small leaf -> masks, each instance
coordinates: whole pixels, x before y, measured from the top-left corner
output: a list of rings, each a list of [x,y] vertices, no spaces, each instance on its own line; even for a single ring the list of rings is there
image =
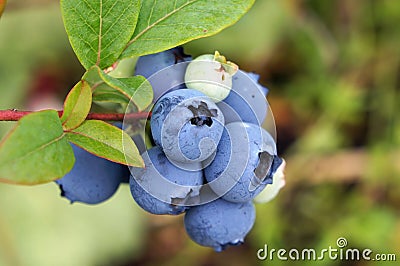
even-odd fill
[[[142,111],[148,107],[152,102],[154,96],[152,87],[150,83],[145,77],[141,76],[137,76],[126,78],[120,78],[119,80],[134,91],[134,92],[131,99],[132,101],[138,109],[138,111]]]
[[[64,103],[64,109],[63,114],[61,118],[62,125],[65,130],[69,130],[78,127],[86,118],[90,110],[92,101],[92,94],[91,89],[88,83],[84,81],[79,81],[74,87],[68,94]]]
[[[138,58],[139,57],[133,57],[131,58],[127,58],[117,61],[119,62],[115,65],[114,66],[110,72],[108,72],[109,75],[115,78],[130,77],[133,75],[131,74],[135,72],[135,68]]]
[[[141,9],[135,31],[130,42],[120,58],[137,56],[159,52],[185,43],[195,39],[213,35],[219,32],[223,29],[233,24],[241,18],[250,8],[254,4],[255,0],[178,0],[174,1],[142,1]]]
[[[134,92],[134,90],[132,90],[123,83],[119,81],[119,80],[108,75],[102,70],[98,67],[97,66],[93,66],[84,74],[83,79],[87,81],[95,91],[97,87],[101,86],[101,88],[109,88],[114,90],[125,96],[128,100],[129,99],[131,98]]]
[[[141,157],[137,148],[130,136],[122,130],[103,121],[97,120],[87,120],[79,127],[73,130],[67,132],[67,136],[68,140],[88,151],[100,157],[108,159],[108,160],[123,164],[138,167],[144,167],[144,163],[142,157]]]
[[[109,88],[108,87],[106,88],[96,88],[96,89],[93,95],[93,101],[98,102],[107,102],[124,104],[128,104],[129,100],[123,95],[117,91]]]
[[[153,91],[149,82],[142,76],[135,76],[127,78],[114,78],[108,75],[97,66],[93,66],[84,74],[83,79],[87,81],[91,86],[94,90],[93,94],[97,97],[97,88],[99,88],[100,92],[109,91],[107,92],[113,91],[123,96],[127,99],[127,102],[131,101],[137,107],[138,111],[141,111],[148,107],[151,103],[153,98]],[[104,96],[101,101],[105,101]]]
[[[30,185],[49,182],[63,176],[71,170],[75,161],[72,148],[65,137],[57,111],[53,110],[46,110],[33,113],[26,116],[21,119],[13,130],[0,142],[0,180],[4,182]]]
[[[5,8],[7,1],[8,0],[0,0],[0,17],[1,17]]]
[[[61,0],[61,6],[63,19],[66,30],[73,49],[81,63],[87,69],[95,64],[103,69],[113,64],[118,58],[134,32],[138,17],[140,6],[140,0],[117,0],[113,1],[95,0],[88,1],[74,0]]]

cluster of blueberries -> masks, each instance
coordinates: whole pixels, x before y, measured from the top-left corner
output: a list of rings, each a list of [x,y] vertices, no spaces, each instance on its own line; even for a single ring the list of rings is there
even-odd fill
[[[139,57],[134,74],[146,76],[152,85],[155,97],[149,128],[153,144],[149,149],[142,148],[142,156],[145,163],[145,168],[126,167],[95,156],[76,146],[73,146],[76,162],[71,172],[55,182],[60,186],[62,195],[68,198],[71,202],[78,201],[90,204],[99,203],[111,197],[122,182],[129,182],[132,195],[137,204],[149,213],[176,215],[185,213],[184,222],[187,233],[196,243],[222,251],[226,246],[241,244],[255,222],[255,210],[253,201],[266,201],[274,197],[283,185],[283,160],[277,156],[275,139],[261,126],[268,115],[268,105],[266,99],[267,89],[258,84],[258,75],[238,70],[236,65],[228,61],[217,52],[213,55],[204,55],[194,59],[184,54],[181,46],[160,53]],[[134,140],[139,146],[143,146],[143,140],[135,136]]]

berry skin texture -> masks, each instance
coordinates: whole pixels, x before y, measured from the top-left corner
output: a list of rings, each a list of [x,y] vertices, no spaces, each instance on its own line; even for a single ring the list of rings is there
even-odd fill
[[[189,171],[181,169],[170,163],[160,147],[155,146],[142,155],[145,163],[145,168],[131,168],[130,188],[132,196],[139,206],[149,213],[156,214],[165,214],[176,215],[181,213],[188,209],[188,206],[185,206],[186,201],[199,195],[200,187],[203,183],[203,174],[201,170],[195,171]]]
[[[253,73],[248,73],[240,70],[233,76],[232,89],[227,97],[221,102],[217,103],[217,106],[221,109],[225,116],[225,122],[226,124],[239,121],[261,125],[265,119],[268,111],[268,105],[266,99],[266,94],[268,90],[257,83],[259,76]]]
[[[238,69],[236,65],[228,61],[216,51],[216,55],[207,54],[199,56],[189,63],[186,70],[185,77],[185,83],[188,88],[198,90],[210,97],[213,101],[217,102],[221,101],[227,97],[232,87],[232,76],[236,73]]]
[[[153,109],[152,116],[150,122],[152,135],[155,143],[162,148],[166,155],[169,159],[178,163],[187,163],[200,162],[205,160],[212,155],[215,151],[223,131],[224,123],[224,118],[222,113],[216,105],[206,96],[202,93],[196,90],[186,89],[181,89],[167,93],[157,101]]]
[[[141,75],[147,78],[153,89],[154,99],[153,97],[153,102],[155,101],[167,92],[172,90],[186,88],[184,81],[184,77],[188,64],[193,58],[189,55],[184,54],[182,47],[179,46],[159,53],[142,56],[138,59],[135,70],[135,75]]]
[[[124,177],[129,176],[129,170],[127,166],[112,162],[96,156],[73,144],[72,145],[76,160],[72,170],[62,178],[55,181],[59,186],[61,190],[61,194],[72,202],[80,202],[90,204],[98,204],[110,198],[117,190]]]
[[[262,128],[256,125],[248,123],[235,122],[226,125],[224,132],[219,143],[214,161],[204,169],[204,174],[206,179],[209,183],[212,190],[224,199],[233,202],[243,202],[250,201],[264,189],[267,185],[272,183],[272,176],[270,173],[270,169],[275,157],[279,159],[276,155],[276,145],[274,140],[270,134]]]
[[[224,250],[227,246],[234,245],[239,245],[243,243],[245,237],[254,225],[255,219],[255,209],[252,202],[238,203],[229,202],[222,199],[218,199],[209,203],[193,207],[186,212],[184,220],[185,229],[192,240],[201,245],[214,248],[218,252]]]
[[[258,74],[251,72],[244,72],[255,82],[256,82],[258,86],[262,93],[263,93],[264,97],[266,97],[269,91],[268,88],[265,87],[260,84],[259,85],[259,80],[260,76]]]
[[[143,56],[139,57],[139,58],[136,64],[135,71],[135,75],[141,75],[148,78],[155,73],[165,68],[181,62],[191,61],[192,57],[188,55],[184,54],[182,47],[176,47],[171,49],[157,53]]]

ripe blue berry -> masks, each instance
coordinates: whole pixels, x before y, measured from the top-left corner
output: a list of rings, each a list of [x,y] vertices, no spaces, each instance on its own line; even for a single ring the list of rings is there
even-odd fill
[[[205,177],[213,191],[224,199],[233,202],[245,202],[251,200],[265,188],[265,186],[272,183],[272,176],[270,172],[271,165],[273,164],[276,153],[276,145],[274,140],[268,132],[256,125],[248,123],[235,122],[226,125],[224,132],[219,143],[214,161],[208,166],[204,170]]]
[[[224,114],[226,124],[233,122],[239,121],[261,125],[265,119],[268,109],[268,105],[266,99],[266,95],[267,89],[257,83],[258,75],[252,73],[248,73],[239,70],[233,77],[232,85],[232,89],[227,97],[223,101],[218,103],[217,105]]]
[[[129,175],[129,171],[127,166],[112,162],[94,155],[77,146],[72,144],[73,149],[76,160],[72,170],[62,178],[55,181],[59,186],[61,190],[61,194],[72,202],[81,202],[89,204],[96,204],[104,201],[111,197],[114,194],[123,178]]]
[[[159,99],[154,106],[150,123],[152,135],[155,143],[163,149],[168,158],[179,163],[201,162],[211,156],[216,149],[218,143],[223,131],[224,122],[224,118],[222,113],[216,105],[206,96],[202,93],[196,90],[186,89],[181,89],[169,92]]]
[[[234,203],[226,201],[222,199],[218,199],[206,204],[193,207],[186,212],[184,219],[185,229],[192,240],[201,245],[211,247],[217,251],[221,251],[230,245],[238,245],[243,243],[245,237],[251,229],[255,221],[255,210],[254,206],[251,202],[239,203]]]
[[[179,63],[192,60],[191,56],[184,54],[182,47],[176,47],[171,49],[157,53],[143,56],[139,57],[139,58],[136,64],[135,71],[135,75],[141,75],[148,78],[155,73],[169,66]]]
[[[188,209],[187,202],[189,202],[199,195],[200,186],[203,184],[203,174],[201,170],[190,171],[176,167],[175,165],[171,164],[161,149],[162,148],[155,146],[142,155],[145,163],[145,168],[131,168],[132,175],[130,179],[130,187],[132,195],[137,204],[147,211],[153,214],[169,214],[176,215],[181,213]]]
[[[264,95],[264,97],[266,97],[268,93],[269,89],[265,87],[260,84],[259,85],[259,80],[260,76],[257,74],[253,72],[248,72],[242,71],[245,73],[255,82],[256,82],[259,88]]]

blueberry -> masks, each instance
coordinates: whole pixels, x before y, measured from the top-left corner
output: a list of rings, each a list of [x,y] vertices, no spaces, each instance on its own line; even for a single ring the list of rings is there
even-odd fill
[[[112,162],[96,156],[73,144],[72,146],[76,160],[74,166],[70,172],[60,179],[55,181],[59,186],[61,190],[61,194],[72,202],[81,202],[89,204],[96,204],[104,201],[111,197],[114,194],[123,178],[130,175],[127,166]]]
[[[203,174],[201,170],[188,171],[177,167],[170,163],[160,147],[155,146],[142,155],[145,163],[145,168],[131,168],[132,175],[130,179],[130,187],[132,195],[137,204],[147,211],[153,214],[169,214],[176,215],[181,213],[188,209],[187,203],[199,196],[200,187],[203,183]]]
[[[201,245],[214,248],[217,252],[221,251],[230,245],[238,245],[243,243],[245,237],[251,229],[255,221],[255,210],[254,206],[251,202],[239,203],[234,203],[226,201],[222,199],[218,199],[206,204],[193,207],[186,212],[184,219],[185,229],[192,240]]]
[[[224,114],[226,123],[229,123],[239,121],[261,125],[265,119],[268,108],[268,104],[266,100],[266,94],[268,90],[257,83],[258,78],[258,74],[244,72],[239,70],[233,77],[232,85],[232,89],[227,97],[223,101],[218,103],[217,105]]]
[[[179,89],[185,89],[186,87],[184,81],[184,76],[186,69],[188,65],[188,61],[172,65],[161,70],[150,76],[148,79],[152,87],[154,96],[152,101],[154,102],[167,92]]]
[[[246,74],[255,82],[257,83],[258,87],[261,91],[263,93],[264,97],[266,97],[269,91],[268,88],[265,87],[260,84],[259,81],[260,76],[257,74],[253,72],[248,72],[242,71]]]
[[[139,58],[136,64],[135,71],[135,75],[141,75],[148,78],[155,73],[167,67],[178,63],[192,60],[191,56],[184,54],[183,47],[176,47],[171,49],[157,53],[143,56],[139,57]]]
[[[216,148],[223,131],[224,123],[224,117],[218,107],[206,96],[202,93],[196,90],[186,89],[181,89],[167,93],[157,101],[153,109],[150,123],[152,135],[155,143],[163,149],[168,158],[179,163],[201,162],[211,156]]]
[[[276,145],[274,140],[270,134],[262,128],[254,124],[238,122],[234,122],[226,125],[224,132],[219,143],[214,161],[208,166],[204,170],[205,177],[213,191],[224,199],[233,202],[243,202],[251,200],[265,188],[265,186],[272,183],[271,166],[275,160],[280,160],[276,155]]]
[[[185,77],[185,83],[188,88],[198,90],[210,97],[213,101],[218,102],[227,97],[232,86],[232,77],[237,72],[238,68],[234,63],[227,61],[225,57],[221,56],[217,51],[215,55],[207,54],[199,56],[189,63],[186,70]]]
[[[172,90],[186,88],[184,81],[184,76],[187,66],[192,59],[192,56],[184,54],[182,47],[176,47],[165,51],[153,54],[142,56],[138,59],[135,70],[135,75],[141,75],[147,78],[153,89],[154,96],[153,101],[155,101],[165,93]]]

